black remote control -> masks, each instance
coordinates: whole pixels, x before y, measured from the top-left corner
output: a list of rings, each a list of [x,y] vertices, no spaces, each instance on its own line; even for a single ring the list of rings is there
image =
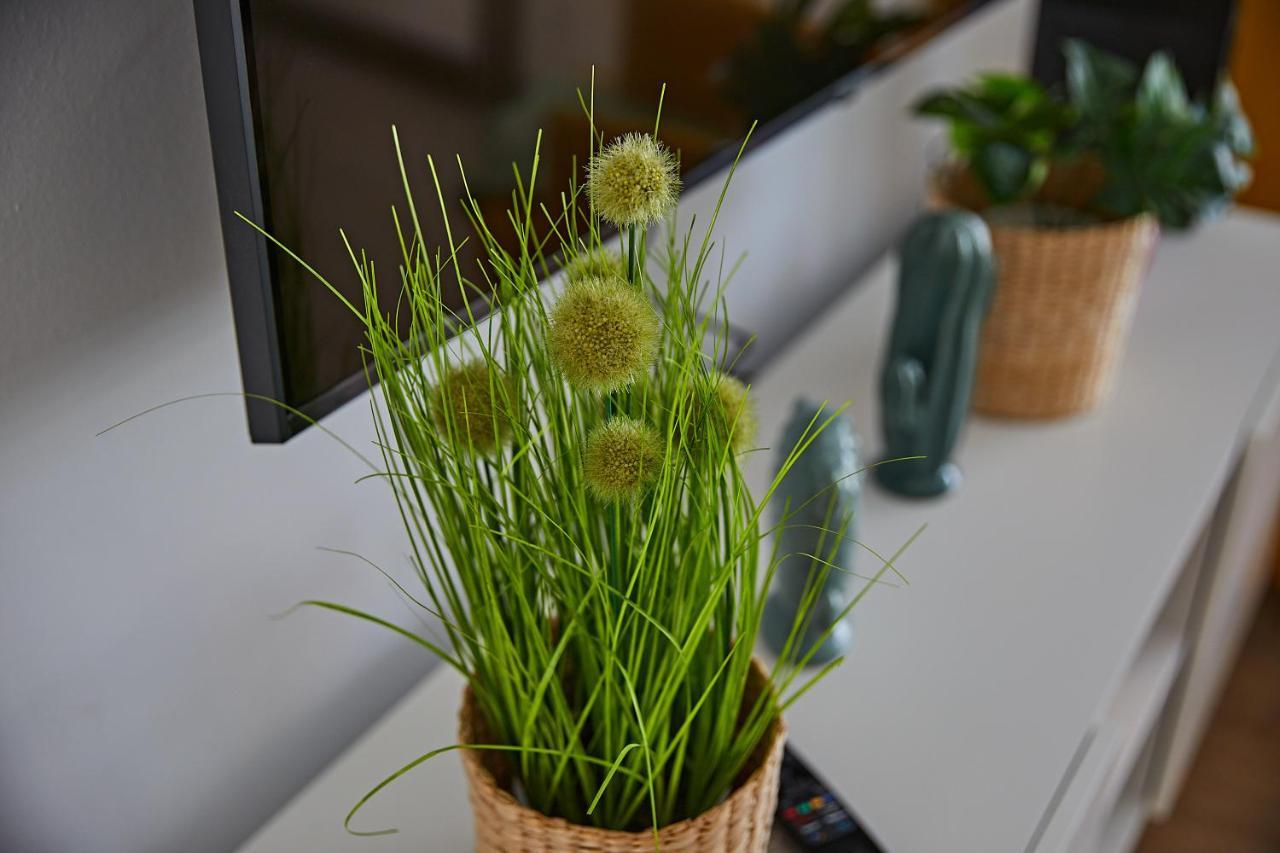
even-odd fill
[[[837,798],[829,786],[815,774],[791,748],[787,747],[784,752],[780,775],[779,799],[776,816],[792,837],[804,850],[825,853],[885,853],[860,824],[850,809]]]

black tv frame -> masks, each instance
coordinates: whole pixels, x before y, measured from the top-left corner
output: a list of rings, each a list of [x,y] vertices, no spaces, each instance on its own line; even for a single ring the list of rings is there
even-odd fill
[[[234,216],[238,210],[256,222],[265,222],[265,201],[260,180],[257,147],[258,136],[250,98],[251,80],[242,5],[238,0],[195,0],[194,9],[225,254],[251,441],[258,443],[283,443],[305,425],[305,421],[267,400],[285,400],[285,390],[271,257],[266,240]]]
[[[368,389],[365,375],[358,371],[292,411],[274,402],[286,400],[277,293],[273,286],[275,258],[265,238],[235,216],[238,211],[257,223],[269,225],[270,204],[260,177],[258,142],[261,136],[252,101],[255,83],[246,0],[193,0],[220,215],[250,439],[255,443],[282,443]],[[866,82],[961,20],[997,0],[965,0],[919,28],[890,42],[879,54],[754,130],[751,150],[824,107],[850,97]],[[688,188],[725,170],[736,155],[736,148],[728,145],[689,170],[682,179]],[[770,355],[755,347],[749,361],[759,364]]]

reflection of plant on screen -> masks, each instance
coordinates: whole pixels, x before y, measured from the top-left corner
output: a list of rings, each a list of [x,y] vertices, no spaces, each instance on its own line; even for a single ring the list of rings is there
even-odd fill
[[[871,0],[843,0],[824,16],[815,17],[813,0],[779,0],[760,22],[750,40],[735,52],[729,61],[724,87],[729,98],[753,118],[767,121],[854,69],[871,48],[887,36],[901,31],[922,20],[915,14],[880,12]]]

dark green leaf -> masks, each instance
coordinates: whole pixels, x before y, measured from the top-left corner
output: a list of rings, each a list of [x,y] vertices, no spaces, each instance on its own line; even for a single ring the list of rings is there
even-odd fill
[[[1172,118],[1182,118],[1187,116],[1191,110],[1189,99],[1180,74],[1169,55],[1163,52],[1157,52],[1151,56],[1146,66],[1136,94],[1136,106],[1139,113],[1153,113]]]
[[[1216,91],[1212,114],[1212,119],[1220,135],[1235,154],[1244,158],[1254,154],[1255,144],[1251,126],[1241,107],[1236,89],[1230,81],[1223,81]]]
[[[1066,76],[1070,101],[1079,113],[1082,120],[1094,122],[1105,122],[1118,114],[1131,99],[1137,72],[1135,67],[1126,60],[1093,47],[1084,42],[1073,39],[1065,42],[1063,48],[1066,61]]]
[[[951,92],[930,92],[916,102],[913,108],[913,112],[918,115],[932,116],[946,118],[955,118],[968,119],[968,112],[956,97]]]
[[[988,193],[992,201],[997,204],[1009,203],[1030,194],[1035,188],[1037,169],[1035,156],[1024,148],[1008,143],[997,142],[980,147],[975,153],[970,164],[976,176]]]

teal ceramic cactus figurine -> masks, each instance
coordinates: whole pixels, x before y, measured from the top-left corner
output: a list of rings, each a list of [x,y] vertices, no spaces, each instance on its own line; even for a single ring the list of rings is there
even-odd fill
[[[764,639],[776,653],[783,648],[813,572],[815,582],[825,573],[814,610],[798,641],[805,652],[822,639],[809,664],[824,664],[844,653],[851,643],[853,633],[846,617],[823,637],[849,603],[854,592],[851,586],[856,534],[854,523],[860,495],[858,445],[851,420],[843,416],[832,423],[805,451],[781,483],[771,502],[774,519],[779,526],[778,554],[785,555],[776,572],[763,621]],[[798,399],[778,447],[793,448],[813,422],[824,418],[825,407]],[[831,535],[824,536],[821,528],[838,529],[847,520],[844,537],[833,552]],[[843,570],[825,569],[811,554]]]
[[[959,484],[960,470],[949,460],[968,410],[980,330],[994,289],[994,266],[989,229],[979,216],[959,210],[925,214],[910,230],[902,243],[898,298],[889,345],[881,373],[882,426],[887,460],[922,457],[905,461],[887,461],[874,469],[878,483],[893,492],[913,498],[940,495]]]

